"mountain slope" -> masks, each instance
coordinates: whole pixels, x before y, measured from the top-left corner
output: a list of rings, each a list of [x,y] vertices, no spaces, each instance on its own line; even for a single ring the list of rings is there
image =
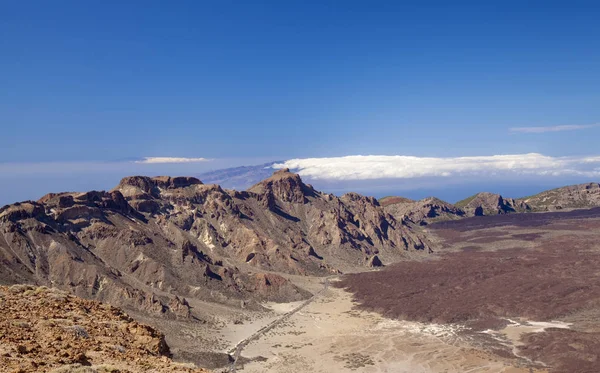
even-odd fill
[[[389,262],[431,250],[430,244],[419,229],[386,213],[375,199],[351,193],[340,197],[322,193],[303,183],[298,175],[283,170],[243,192],[222,189],[217,185],[207,185],[192,177],[150,177],[137,176],[124,178],[111,192],[63,193],[46,195],[37,202],[29,201],[0,208],[0,281],[4,283],[26,282],[54,286],[71,291],[80,296],[105,301],[118,306],[173,317],[188,317],[193,312],[185,298],[190,298],[239,305],[241,299],[248,307],[262,300],[286,301],[304,299],[310,295],[273,272],[325,275],[364,266],[370,263]]]

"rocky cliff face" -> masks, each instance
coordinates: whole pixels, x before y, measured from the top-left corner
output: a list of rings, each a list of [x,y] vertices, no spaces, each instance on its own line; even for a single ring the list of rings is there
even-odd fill
[[[534,211],[552,211],[564,209],[590,208],[600,206],[600,183],[586,183],[583,184],[568,186],[546,191],[533,196],[519,199],[517,201],[528,205]]]
[[[31,283],[54,286],[71,291],[80,296],[105,301],[118,306],[174,317],[190,316],[189,298],[236,304],[267,300],[282,301],[303,299],[309,295],[273,272],[325,275],[371,264],[374,254],[384,263],[431,250],[429,242],[411,222],[394,219],[374,199],[351,193],[340,197],[322,193],[303,183],[299,176],[283,170],[243,192],[225,190],[217,185],[205,185],[198,179],[186,177],[126,177],[111,191],[48,194],[38,201],[29,201],[0,208],[0,281],[7,283]]]

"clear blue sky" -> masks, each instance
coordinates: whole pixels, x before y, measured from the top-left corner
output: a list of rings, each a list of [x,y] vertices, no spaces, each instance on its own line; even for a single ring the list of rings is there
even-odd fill
[[[541,133],[510,133],[512,127],[573,125],[584,126],[600,123],[600,2],[594,1],[422,1],[309,1],[0,1],[0,85],[1,163],[56,161],[109,161],[147,156],[280,159],[368,154],[432,156],[456,156],[537,153],[554,156],[597,154],[600,127]]]

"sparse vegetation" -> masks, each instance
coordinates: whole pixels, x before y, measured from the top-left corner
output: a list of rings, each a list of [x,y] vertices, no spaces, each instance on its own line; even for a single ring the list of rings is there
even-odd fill
[[[381,206],[387,206],[400,203],[408,203],[413,202],[415,201],[408,198],[397,196],[387,196],[385,197],[379,198],[378,201]]]
[[[463,208],[466,206],[478,196],[478,194],[476,194],[471,196],[457,202],[453,205],[455,206],[462,209]]]

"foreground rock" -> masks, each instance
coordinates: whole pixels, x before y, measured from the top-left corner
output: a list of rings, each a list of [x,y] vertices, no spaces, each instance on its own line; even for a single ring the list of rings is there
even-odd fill
[[[170,353],[162,335],[151,327],[137,323],[118,309],[111,306],[93,301],[81,299],[59,290],[25,285],[14,285],[10,287],[0,286],[0,371],[7,372],[133,372],[208,372],[189,365],[185,365],[173,362],[170,358]]]

